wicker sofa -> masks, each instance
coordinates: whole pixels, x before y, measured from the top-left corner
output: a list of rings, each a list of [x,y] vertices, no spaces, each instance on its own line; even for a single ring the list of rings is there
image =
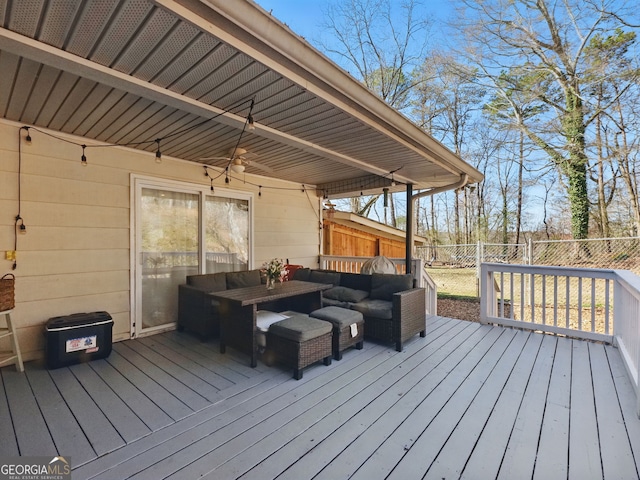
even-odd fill
[[[423,338],[426,334],[426,319],[425,288],[414,288],[412,276],[374,273],[370,275],[307,269],[299,269],[294,273],[293,278],[299,280],[330,284],[334,287],[323,292],[323,306],[337,306],[358,311],[363,314],[365,337],[381,341],[394,343],[397,351],[402,351],[403,343],[418,333]]]
[[[178,330],[187,330],[198,336],[203,340],[219,336],[220,326],[218,304],[208,293],[236,288],[260,285],[262,282],[260,270],[255,270],[236,272],[225,272],[187,276],[186,283],[178,286]]]

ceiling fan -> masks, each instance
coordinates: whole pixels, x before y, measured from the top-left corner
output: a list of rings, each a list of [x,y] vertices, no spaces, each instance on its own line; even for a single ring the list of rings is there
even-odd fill
[[[233,148],[229,151],[229,155],[225,157],[203,157],[198,160],[224,160],[228,163],[230,163],[231,170],[236,173],[241,173],[245,171],[245,167],[250,166],[269,173],[275,171],[270,167],[248,159],[257,155],[247,152],[247,150],[243,148]]]

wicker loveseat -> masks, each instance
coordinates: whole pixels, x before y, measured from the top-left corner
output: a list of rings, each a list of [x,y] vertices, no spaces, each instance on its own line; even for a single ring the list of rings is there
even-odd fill
[[[374,273],[370,275],[307,269],[299,269],[294,274],[293,279],[321,283],[332,284],[333,288],[323,291],[323,306],[337,306],[358,311],[363,314],[365,337],[394,343],[397,351],[402,351],[404,342],[418,333],[423,338],[426,334],[426,319],[425,288],[414,288],[412,276]]]
[[[218,304],[208,293],[243,287],[255,286],[262,284],[260,269],[246,271],[236,272],[222,272],[218,273],[186,276],[187,283],[178,286],[178,330],[187,330],[198,336],[203,340],[219,335],[220,326]]]

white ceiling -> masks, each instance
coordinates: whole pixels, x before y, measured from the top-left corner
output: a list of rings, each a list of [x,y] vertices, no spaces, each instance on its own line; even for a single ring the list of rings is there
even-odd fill
[[[246,119],[252,98],[256,130],[243,134],[240,146],[255,155],[256,161],[274,169],[269,173],[249,165],[246,171],[316,186],[331,196],[344,196],[388,186],[393,175],[402,190],[401,182],[414,184],[414,190],[451,184],[467,173],[471,182],[482,180],[481,174],[387,106],[290,30],[249,0],[197,0],[0,0],[0,112],[5,119],[115,144],[136,144],[135,148],[155,151],[160,137],[162,154],[221,166],[220,161],[201,161],[201,157],[222,156],[235,146]]]

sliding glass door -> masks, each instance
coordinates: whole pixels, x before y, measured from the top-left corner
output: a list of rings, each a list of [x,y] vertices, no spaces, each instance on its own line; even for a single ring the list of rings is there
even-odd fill
[[[222,197],[207,196],[205,201],[206,255],[205,272],[210,273],[247,270],[249,258],[249,203],[247,199],[237,199]]]
[[[250,235],[251,231],[250,196],[241,193],[228,191],[213,196],[207,189],[171,182],[135,179],[135,220],[134,311],[131,335],[136,336],[172,328],[176,324],[178,313],[178,285],[186,283],[186,275],[247,270],[251,260]]]
[[[140,316],[142,331],[167,326],[175,322],[177,318],[177,290],[179,284],[184,283],[187,275],[198,273],[199,269],[198,247],[199,229],[198,211],[199,207],[199,196],[193,193],[147,188],[142,188],[139,213],[139,226],[141,257],[141,294]]]

